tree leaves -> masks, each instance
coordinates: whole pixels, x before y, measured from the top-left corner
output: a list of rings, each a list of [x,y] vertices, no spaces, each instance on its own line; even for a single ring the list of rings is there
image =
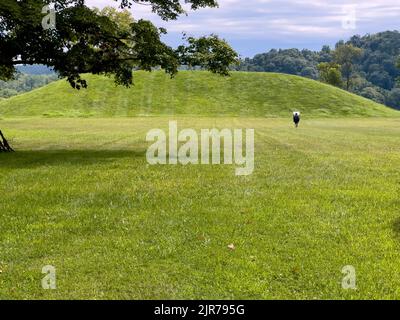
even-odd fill
[[[177,0],[121,0],[121,8],[130,7],[134,4],[148,5],[152,7],[152,11],[156,13],[164,20],[175,20],[181,15],[185,13],[185,11],[183,8],[182,3],[189,4],[192,11],[200,8],[209,7],[218,7],[217,1],[213,0],[187,0],[183,1]]]
[[[188,43],[175,50],[162,42],[161,37],[167,30],[154,26],[150,21],[142,20],[129,22],[129,15],[120,16],[119,12],[111,11],[107,13],[86,7],[83,0],[59,0],[55,2],[56,18],[56,29],[44,30],[42,26],[43,15],[41,9],[50,1],[44,0],[27,0],[20,2],[13,0],[2,0],[0,7],[0,80],[11,80],[15,72],[15,64],[41,64],[51,67],[62,77],[67,79],[74,89],[87,88],[87,83],[80,76],[85,73],[112,75],[118,85],[130,86],[133,82],[132,70],[139,69],[150,71],[154,68],[161,67],[172,76],[176,74],[181,64],[196,66],[223,75],[228,75],[230,65],[237,62],[238,55],[226,42],[214,35],[197,39],[193,37],[186,38]],[[134,4],[144,4],[151,5],[154,11],[166,20],[175,19],[184,12],[180,0],[153,0],[139,1],[120,0],[121,7],[129,7]],[[193,10],[207,6],[213,7],[218,6],[214,0],[187,0]],[[24,13],[29,15],[24,18]]]
[[[181,63],[190,67],[195,66],[199,66],[214,73],[217,73],[228,76],[231,64],[239,64],[238,55],[229,45],[226,41],[221,39],[216,35],[212,35],[208,37],[202,37],[197,39],[193,37],[187,37],[188,46],[183,45],[178,47],[177,51],[180,57]]]

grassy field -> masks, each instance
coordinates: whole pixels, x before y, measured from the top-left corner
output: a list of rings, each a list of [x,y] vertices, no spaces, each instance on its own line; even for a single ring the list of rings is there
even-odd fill
[[[0,154],[0,298],[49,299],[62,298],[117,299],[186,299],[191,298],[226,299],[323,299],[400,298],[400,118],[306,119],[297,131],[291,125],[290,118],[202,117],[188,116],[174,118],[161,116],[132,118],[78,119],[6,118],[0,121],[17,152],[10,154]],[[147,130],[158,127],[167,128],[169,119],[177,119],[180,128],[255,128],[255,173],[247,177],[235,177],[233,166],[148,166],[145,158]],[[40,115],[40,98],[32,99],[46,88],[0,103],[2,115]],[[41,289],[41,268],[51,264],[57,269],[57,290]],[[357,290],[342,290],[342,267],[353,265],[357,273]],[[48,108],[59,107],[64,116],[70,114],[64,98],[57,100]],[[108,114],[114,105],[102,110],[108,101],[98,106],[98,115]],[[388,115],[394,112],[373,103],[378,113]],[[220,107],[227,113],[237,94],[233,92],[232,101]],[[348,108],[341,104],[327,115],[332,115]],[[351,113],[368,113],[357,104]],[[108,99],[119,99],[119,88],[115,95],[107,93]],[[27,108],[26,97],[30,97],[34,112]],[[351,96],[350,100],[343,99],[345,105],[360,98]],[[133,108],[128,113],[144,112]],[[235,251],[228,248],[229,244],[235,244]],[[204,103],[193,99],[193,105]],[[49,89],[63,84],[55,83]],[[318,107],[312,115],[318,116]],[[263,110],[253,116],[267,113]],[[117,106],[115,113],[122,114]]]

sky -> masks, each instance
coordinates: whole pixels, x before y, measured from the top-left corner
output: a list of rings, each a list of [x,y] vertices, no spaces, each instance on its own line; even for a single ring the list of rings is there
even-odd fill
[[[227,40],[242,57],[251,57],[258,53],[262,53],[274,48],[292,48],[320,50],[323,45],[334,45],[338,40],[347,39],[356,33],[361,35],[389,30],[400,30],[400,0],[366,0],[362,1],[348,0],[218,0],[219,8],[207,8],[196,11],[188,11],[188,16],[182,16],[176,21],[164,22],[157,17],[148,6],[135,4],[130,10],[136,20],[140,18],[150,20],[158,26],[167,28],[168,34],[164,40],[170,45],[174,47],[182,43],[182,32],[186,32],[188,35],[199,36],[215,33]],[[114,0],[86,0],[89,6],[103,7],[107,5],[118,6]]]

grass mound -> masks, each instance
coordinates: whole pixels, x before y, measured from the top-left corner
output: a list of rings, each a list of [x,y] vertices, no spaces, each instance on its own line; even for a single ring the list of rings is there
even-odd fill
[[[168,115],[227,116],[264,117],[286,117],[294,110],[300,110],[304,117],[397,117],[400,113],[370,100],[354,95],[340,89],[301,77],[282,74],[234,72],[231,77],[222,77],[205,72],[181,71],[173,80],[162,71],[150,72],[135,72],[135,84],[132,88],[116,87],[112,79],[100,76],[86,75],[89,85],[88,90],[74,91],[64,79],[39,89],[0,102],[0,116],[7,117],[21,116],[26,117],[122,117]]]

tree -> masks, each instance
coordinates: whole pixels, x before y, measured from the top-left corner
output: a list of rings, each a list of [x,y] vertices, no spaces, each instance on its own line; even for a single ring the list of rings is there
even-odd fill
[[[392,79],[389,74],[385,71],[383,70],[379,70],[381,71],[375,71],[371,73],[367,76],[367,80],[373,84],[387,90],[389,90],[394,87],[393,86]]]
[[[400,68],[400,56],[397,57],[396,66],[399,70]],[[400,78],[398,78],[400,77],[396,78],[396,81],[399,85],[400,83]]]
[[[376,89],[377,88],[371,87],[366,87],[360,92],[361,96],[383,104],[385,103],[385,96]]]
[[[315,69],[316,68],[310,67],[306,67],[304,68],[303,68],[300,74],[300,76],[312,79],[317,79],[318,77],[318,75]]]
[[[133,82],[133,69],[140,69],[148,71],[159,66],[172,76],[176,74],[180,65],[187,63],[193,64],[215,73],[228,75],[231,65],[237,62],[239,56],[225,41],[214,35],[197,39],[193,37],[186,38],[188,45],[183,45],[176,49],[171,48],[161,41],[161,35],[167,32],[164,28],[158,28],[149,21],[143,20],[134,21],[129,14],[109,8],[101,11],[85,6],[85,0],[0,0],[0,80],[8,81],[15,78],[16,66],[39,64],[53,68],[60,76],[67,79],[73,88],[79,89],[88,87],[86,81],[80,77],[82,73],[113,75],[117,85],[130,86]],[[184,13],[183,3],[193,11],[203,7],[217,7],[217,0],[118,0],[121,9],[130,8],[134,5],[148,5],[165,21],[174,20]],[[54,8],[50,8],[49,2],[54,3]]]
[[[134,19],[130,11],[126,9],[122,10],[118,10],[115,8],[110,6],[106,6],[101,10],[97,8],[93,9],[95,13],[99,14],[100,16],[104,16],[108,17],[111,21],[115,22],[121,31],[124,32],[128,33],[130,32],[131,24],[134,23]]]
[[[390,91],[388,95],[386,100],[386,104],[389,106],[397,109],[400,110],[400,88],[394,88],[394,89]]]
[[[57,80],[57,75],[53,74],[48,74],[44,75],[34,74],[29,75],[29,74],[18,73],[15,77],[15,80],[5,82],[0,80],[0,97],[7,98],[16,95],[20,93],[29,91],[36,88],[46,85],[51,82]]]
[[[179,46],[177,50],[182,64],[192,67],[193,66],[200,66],[215,73],[218,73],[222,75],[229,75],[229,70],[227,67],[237,60],[237,55],[226,42],[222,40],[216,35],[212,35],[208,37],[202,37],[198,39],[191,37],[186,38],[189,45],[187,46]]]
[[[351,44],[346,44],[339,42],[335,50],[333,55],[334,57],[334,61],[341,66],[342,73],[345,78],[346,82],[346,90],[349,91],[350,87],[351,77],[353,73],[354,65],[357,58],[361,57],[363,51],[359,48],[354,46]]]
[[[311,78],[316,79],[318,73],[316,68],[318,57],[318,53],[308,50],[303,50],[293,49],[279,50],[273,49],[266,53],[257,55],[252,59],[247,59],[241,62],[240,69],[248,71],[258,71],[275,72],[299,75]]]
[[[321,62],[331,62],[332,60],[332,53],[333,53],[331,49],[328,45],[324,45],[319,53],[318,61],[319,60]]]
[[[76,90],[87,86],[86,81],[80,78],[82,73],[113,75],[117,84],[128,86],[132,84],[133,79],[132,70],[136,68],[150,71],[155,67],[161,67],[172,76],[177,73],[179,65],[191,56],[202,67],[213,72],[227,75],[231,64],[235,63],[238,57],[235,51],[223,40],[215,36],[205,37],[199,39],[189,38],[188,50],[175,50],[161,41],[161,35],[167,32],[164,28],[158,28],[149,21],[144,20],[130,21],[130,16],[125,13],[118,13],[111,8],[101,11],[88,8],[85,4],[85,0],[54,0],[55,27],[44,28],[42,10],[51,0],[1,0],[0,5],[0,80],[9,80],[13,78],[16,64],[41,64],[52,67],[61,77],[65,77]],[[173,20],[185,13],[180,0],[118,0],[121,8],[129,8],[135,4],[147,4],[164,20]],[[193,11],[203,7],[217,7],[216,0],[186,0],[184,1]],[[198,55],[207,52],[206,58],[215,60],[198,59]],[[195,48],[202,48],[202,53],[195,52]]]
[[[118,10],[114,7],[106,6],[101,10],[97,8],[94,8],[94,12],[95,12],[101,16],[107,17],[117,25],[119,29],[124,33],[129,34],[131,30],[131,26],[135,23],[135,21],[130,11],[126,9]],[[123,41],[133,52],[135,44],[134,41],[128,39]]]
[[[0,152],[12,152],[14,151],[10,146],[8,142],[4,136],[1,130],[0,131]]]
[[[341,66],[339,64],[331,62],[323,62],[317,65],[320,76],[320,80],[331,85],[339,87],[342,87],[343,84],[342,79],[342,75],[340,70]]]

